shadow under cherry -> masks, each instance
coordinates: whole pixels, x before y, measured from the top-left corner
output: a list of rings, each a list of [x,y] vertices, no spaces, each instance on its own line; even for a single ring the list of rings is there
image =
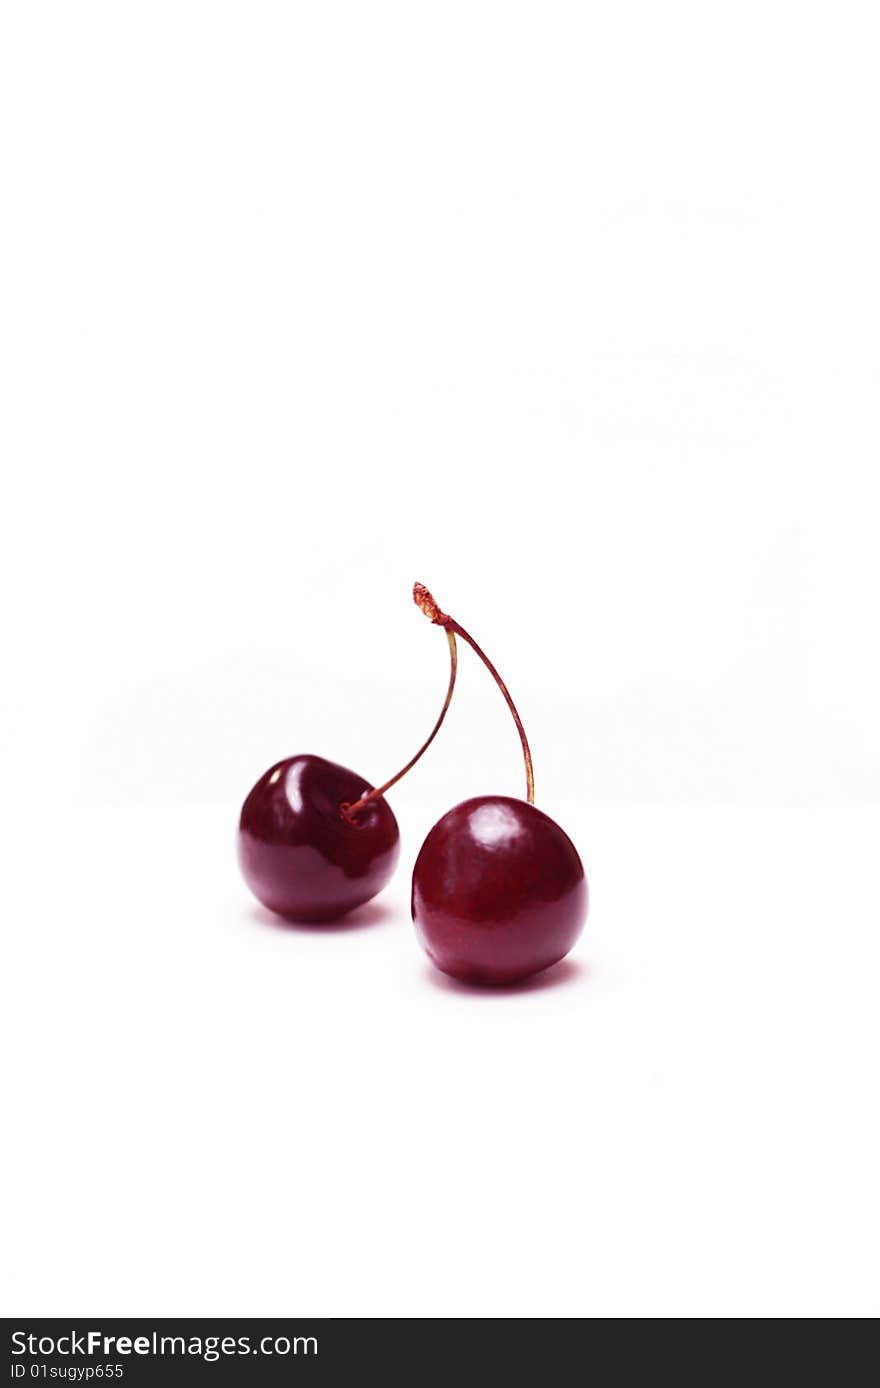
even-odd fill
[[[535,993],[585,982],[590,976],[589,966],[567,957],[538,974],[519,982],[505,985],[490,985],[466,983],[442,972],[429,963],[425,971],[426,980],[440,991],[472,996],[497,997]]]
[[[250,918],[259,924],[282,931],[316,933],[331,935],[347,933],[388,924],[397,917],[391,905],[380,900],[373,899],[354,909],[340,919],[324,922],[307,922],[281,916],[255,903],[250,908]]]

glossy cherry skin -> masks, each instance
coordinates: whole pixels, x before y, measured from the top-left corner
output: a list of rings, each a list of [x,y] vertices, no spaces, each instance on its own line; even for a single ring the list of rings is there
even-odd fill
[[[583,866],[575,846],[556,822],[527,802],[504,796],[483,796],[464,801],[444,815],[427,835],[413,871],[412,913],[417,935],[433,963],[444,972],[468,983],[495,985],[513,984],[552,965],[567,954],[582,931],[587,912],[588,892]]]
[[[278,762],[261,777],[247,797],[241,811],[238,839],[239,863],[248,886],[264,906],[288,919],[306,922],[332,922],[375,896],[389,881],[399,856],[399,830],[394,816],[384,797],[370,803],[350,822],[340,811],[341,804],[353,804],[372,787],[354,772],[317,756],[301,755]]]

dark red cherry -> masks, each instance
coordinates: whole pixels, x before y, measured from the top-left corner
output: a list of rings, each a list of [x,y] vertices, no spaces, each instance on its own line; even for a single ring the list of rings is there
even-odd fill
[[[418,937],[434,964],[444,972],[468,983],[496,985],[512,984],[546,968],[566,956],[580,934],[587,914],[588,892],[583,866],[575,846],[557,823],[530,803],[506,796],[483,796],[464,801],[444,815],[430,831],[418,855],[413,874],[412,913]]]
[[[265,773],[247,796],[241,811],[238,840],[239,860],[247,884],[265,907],[289,919],[307,922],[324,922],[338,918],[374,897],[389,882],[399,855],[399,832],[395,816],[383,797],[363,802],[356,816],[344,814],[340,806],[361,801],[373,788],[354,772],[317,756],[301,755],[278,762]]]

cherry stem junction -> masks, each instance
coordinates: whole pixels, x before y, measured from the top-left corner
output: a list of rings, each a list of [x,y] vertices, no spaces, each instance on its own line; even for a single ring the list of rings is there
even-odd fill
[[[495,667],[477,643],[459,623],[442,611],[433,596],[425,586],[417,582],[413,589],[414,601],[423,613],[435,624],[444,628],[448,638],[454,633],[469,645],[487,668],[497,684],[509,708],[521,740],[526,776],[527,802],[534,805],[534,777],[531,753],[523,725],[508,689]]]
[[[380,786],[371,790],[353,804],[343,803],[340,807],[342,817],[351,823],[359,811],[382,796],[411,770],[427,750],[435,738],[443,723],[450,704],[455,686],[457,671],[457,646],[454,632],[447,628],[446,632],[450,656],[450,673],[447,691],[439,716],[430,734],[419,750],[402,769]]]

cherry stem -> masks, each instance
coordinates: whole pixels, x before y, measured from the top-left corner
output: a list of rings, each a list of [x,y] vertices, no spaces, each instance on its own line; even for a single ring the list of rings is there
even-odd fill
[[[404,767],[382,785],[369,791],[353,804],[343,803],[340,808],[343,818],[351,822],[359,811],[372,802],[381,797],[413,768],[430,746],[442,726],[451,701],[455,685],[457,672],[457,648],[455,636],[450,628],[446,632],[449,647],[450,659],[450,674],[447,692],[440,714],[430,734],[419,750]]]
[[[457,621],[442,611],[430,592],[421,583],[415,583],[413,590],[414,601],[423,613],[435,624],[444,627],[448,638],[454,632],[471,647],[490,672],[504,697],[518,731],[522,746],[526,777],[527,802],[534,805],[534,778],[532,758],[524,727],[507,687],[495,667],[478,644]]]

